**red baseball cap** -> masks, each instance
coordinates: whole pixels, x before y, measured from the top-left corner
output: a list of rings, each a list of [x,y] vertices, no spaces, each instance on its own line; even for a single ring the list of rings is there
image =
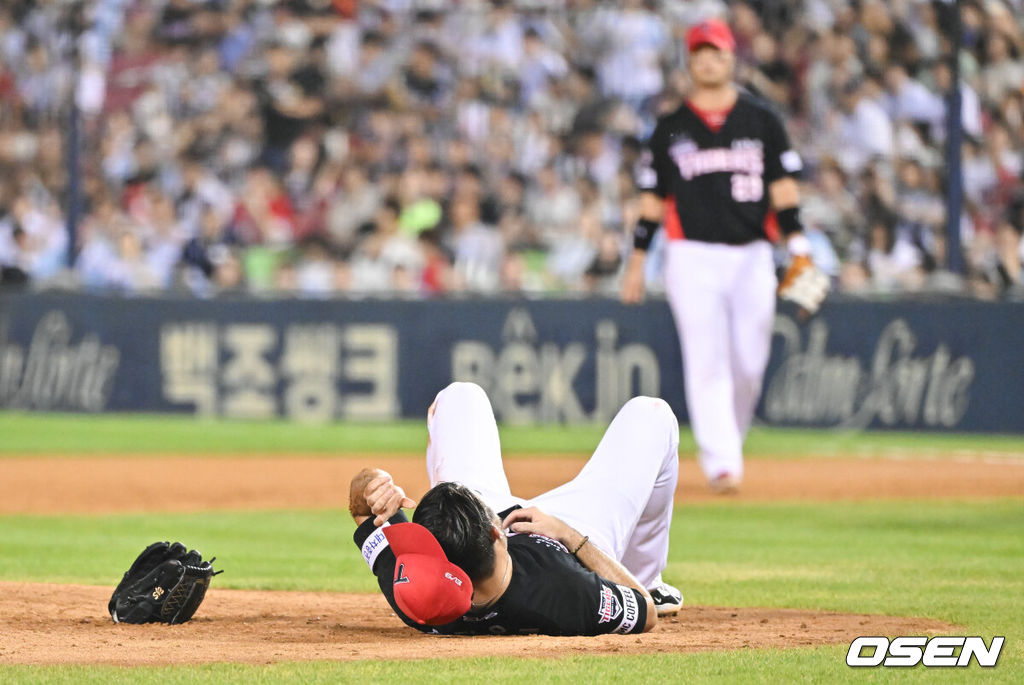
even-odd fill
[[[727,23],[719,18],[712,18],[691,26],[686,32],[686,40],[688,52],[692,52],[702,45],[710,45],[723,51],[734,52],[736,45],[734,37]]]
[[[436,538],[424,527],[415,523],[402,523],[384,527],[383,531],[396,557],[393,591],[396,602],[404,614],[421,625],[435,626],[451,623],[470,610],[473,589],[471,581],[463,570],[448,560]]]

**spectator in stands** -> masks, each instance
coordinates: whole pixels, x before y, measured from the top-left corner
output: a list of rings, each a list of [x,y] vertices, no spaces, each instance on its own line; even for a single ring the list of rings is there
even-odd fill
[[[22,191],[12,204],[11,213],[14,224],[12,235],[25,270],[32,280],[42,282],[57,275],[66,258],[68,246],[68,238],[56,203],[50,195],[37,186],[28,192]],[[39,180],[32,178],[30,182],[34,185]]]
[[[919,290],[924,283],[924,274],[920,252],[912,243],[908,235],[898,233],[895,225],[880,220],[871,224],[869,249],[867,257],[867,265],[871,278],[873,290],[880,292],[907,291]]]
[[[885,112],[879,102],[870,96],[867,82],[860,78],[854,78],[845,83],[837,95],[843,111],[839,126],[839,142],[838,154],[840,163],[848,173],[857,173],[870,161],[877,159],[890,160],[893,154],[893,121]]]
[[[536,227],[541,243],[550,247],[563,235],[572,233],[581,210],[579,195],[574,188],[562,182],[557,171],[552,167],[547,167],[538,174],[534,191],[526,195],[525,206],[526,212],[532,222]]]
[[[823,158],[816,174],[816,183],[805,186],[801,193],[802,201],[801,213],[806,224],[816,227],[826,234],[842,259],[846,259],[849,254],[851,245],[861,231],[862,211],[854,195],[850,192],[848,178],[836,161],[831,158]]]
[[[28,283],[27,236],[6,207],[10,184],[0,181],[0,287],[9,287],[22,286]]]
[[[263,159],[272,171],[281,172],[285,167],[287,153],[292,144],[318,121],[325,111],[325,103],[322,97],[325,84],[324,77],[316,64],[308,62],[303,65],[298,49],[283,42],[277,42],[268,46],[265,55],[265,73],[255,84],[258,102],[263,119],[264,142]]]
[[[198,208],[199,219],[197,232],[184,246],[181,259],[182,272],[181,277],[183,284],[196,295],[207,296],[222,290],[231,290],[239,287],[242,282],[241,268],[228,235],[229,217],[217,205],[205,204]]]
[[[884,105],[887,113],[892,120],[937,126],[943,122],[945,115],[945,104],[940,96],[932,92],[918,80],[910,77],[904,65],[894,62],[887,66],[885,72],[885,83],[887,94]]]

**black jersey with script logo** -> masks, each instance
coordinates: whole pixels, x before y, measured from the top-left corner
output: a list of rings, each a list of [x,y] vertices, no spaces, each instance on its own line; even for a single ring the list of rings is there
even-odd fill
[[[740,245],[767,238],[765,225],[770,210],[768,185],[781,178],[798,174],[803,165],[798,153],[792,149],[782,122],[767,103],[742,91],[719,129],[715,132],[688,103],[659,120],[637,169],[637,184],[640,190],[654,193],[666,200],[665,227],[669,238]]]
[[[405,616],[395,602],[393,590],[395,559],[383,535],[377,536],[372,517],[357,527],[354,539],[378,580],[378,585],[393,610],[406,624],[423,632],[454,635],[503,634],[592,635],[608,633],[640,633],[646,624],[646,602],[639,591],[612,582],[587,569],[558,541],[539,535],[515,534],[508,536],[508,548],[513,565],[509,587],[498,601],[479,613],[470,612],[452,623],[440,626],[423,626]],[[407,521],[404,514],[400,512],[389,520],[390,525]],[[503,519],[507,512],[499,514]]]

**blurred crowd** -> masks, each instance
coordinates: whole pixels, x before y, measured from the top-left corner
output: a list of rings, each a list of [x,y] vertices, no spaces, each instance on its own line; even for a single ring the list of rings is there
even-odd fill
[[[638,211],[632,169],[657,116],[680,105],[688,89],[682,35],[689,24],[711,16],[727,16],[738,40],[739,81],[779,107],[806,165],[802,209],[818,262],[846,293],[954,291],[993,299],[1024,289],[1024,30],[1021,0],[959,1],[962,23],[959,94],[962,102],[964,205],[958,226],[965,273],[950,274],[946,234],[946,96],[952,89],[949,3],[914,0],[693,0],[152,0],[5,0],[0,13],[0,282],[54,284],[130,292],[287,292],[313,297],[344,293],[397,293],[419,297],[451,293],[614,293]],[[652,259],[649,277],[656,284],[660,260]],[[68,174],[75,157],[80,175]]]

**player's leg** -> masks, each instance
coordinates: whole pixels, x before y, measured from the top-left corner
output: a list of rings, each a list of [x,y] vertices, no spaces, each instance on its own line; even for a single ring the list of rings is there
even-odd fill
[[[678,477],[678,424],[673,414],[674,428],[671,445],[656,479],[649,498],[628,540],[626,548],[620,560],[625,567],[630,570],[645,587],[651,588],[661,583],[661,573],[667,564],[670,532],[674,498]]]
[[[427,468],[431,486],[443,481],[458,482],[478,492],[495,513],[522,501],[511,495],[506,475],[503,468],[498,431],[492,408],[486,393],[475,383],[455,382],[439,392],[428,413],[427,423],[429,436],[426,454]]]
[[[690,422],[699,451],[699,460],[706,477],[711,481],[724,473],[742,474],[742,435],[735,417],[733,378],[729,354],[730,338],[730,324],[728,293],[735,269],[735,256],[730,246],[684,241],[672,241],[667,249],[666,292],[678,331],[683,361],[686,399]]]
[[[730,295],[732,299],[730,309],[732,338],[730,342],[730,355],[733,379],[735,416],[743,438],[749,428],[761,393],[764,376],[770,352],[772,329],[775,313],[777,280],[770,245],[760,241],[742,248],[746,252],[743,270],[748,276],[740,282]]]
[[[657,582],[666,563],[673,501],[678,471],[678,421],[667,403],[658,398],[638,397],[628,401],[612,421],[597,448],[578,476],[568,483],[533,499],[530,504],[562,519],[590,538],[592,542],[620,561],[647,586]]]

